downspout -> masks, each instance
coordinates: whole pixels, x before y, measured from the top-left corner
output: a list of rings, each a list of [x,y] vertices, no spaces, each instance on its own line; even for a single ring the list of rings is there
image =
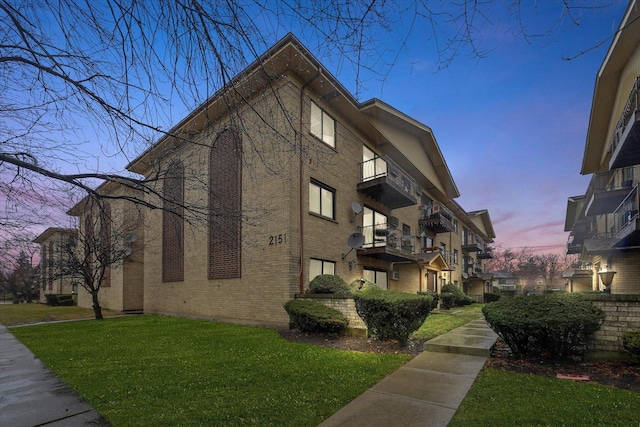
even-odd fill
[[[312,82],[322,74],[322,68],[319,67],[316,74],[309,80],[303,84],[300,90],[299,131],[298,138],[299,136],[299,215],[300,249],[300,262],[299,285],[299,293],[304,294],[304,208],[303,204],[304,192],[304,176],[303,169],[304,165],[303,156],[303,126],[304,104],[304,91]]]

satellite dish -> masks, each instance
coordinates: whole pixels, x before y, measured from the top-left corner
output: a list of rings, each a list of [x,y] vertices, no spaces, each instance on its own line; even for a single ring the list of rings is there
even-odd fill
[[[352,201],[351,208],[352,210],[356,215],[360,213],[363,209],[361,205],[358,202],[354,201],[353,203]]]
[[[365,241],[365,239],[364,235],[358,232],[356,232],[351,234],[348,238],[348,244],[351,249],[356,249],[362,247]]]
[[[123,250],[123,254],[125,257],[131,255],[132,251],[132,249],[130,248],[126,248]]]
[[[131,233],[127,235],[126,235],[124,240],[128,243],[132,243],[136,241],[137,241],[138,238],[136,234],[135,233]]]

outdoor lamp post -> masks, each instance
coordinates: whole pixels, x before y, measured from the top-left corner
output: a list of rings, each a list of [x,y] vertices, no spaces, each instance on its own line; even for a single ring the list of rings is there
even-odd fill
[[[611,288],[610,288],[613,278],[616,273],[616,271],[609,271],[605,268],[604,270],[598,272],[600,279],[605,287],[604,293],[611,293]]]

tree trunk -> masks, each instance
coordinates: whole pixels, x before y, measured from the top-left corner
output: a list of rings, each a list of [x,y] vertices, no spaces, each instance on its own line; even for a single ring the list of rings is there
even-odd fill
[[[101,306],[100,305],[98,299],[98,292],[92,292],[92,296],[93,308],[96,321],[97,320],[103,320],[104,318],[102,314]]]

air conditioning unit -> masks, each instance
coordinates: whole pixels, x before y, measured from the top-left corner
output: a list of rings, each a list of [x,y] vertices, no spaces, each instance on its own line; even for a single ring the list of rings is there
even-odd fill
[[[394,280],[399,280],[400,278],[400,276],[399,271],[392,271],[391,274],[391,279]]]
[[[399,224],[399,221],[397,217],[394,217],[392,216],[388,218],[388,222],[391,227],[395,227],[397,228]]]

